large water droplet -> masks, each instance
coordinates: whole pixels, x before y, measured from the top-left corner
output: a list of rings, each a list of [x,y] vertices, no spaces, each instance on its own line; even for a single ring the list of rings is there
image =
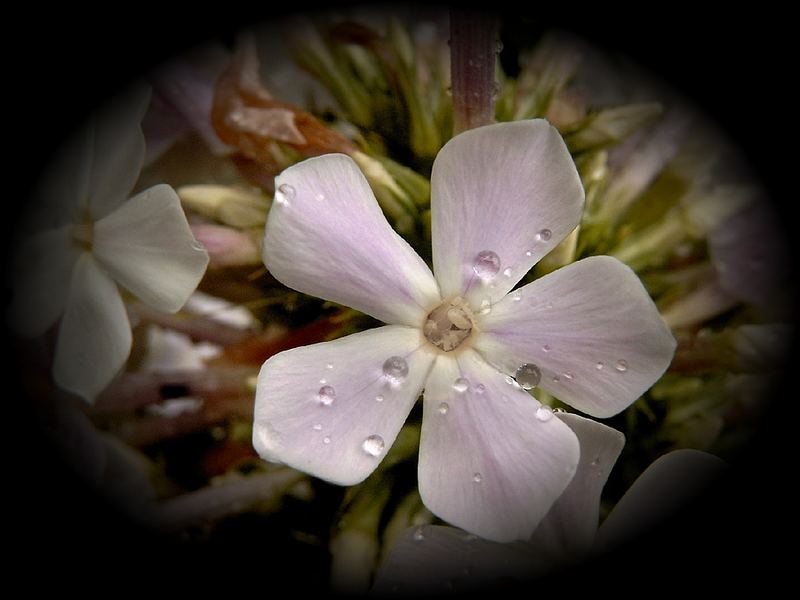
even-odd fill
[[[455,391],[459,393],[465,392],[469,387],[469,382],[467,379],[459,377],[461,378],[456,379],[452,386]]]
[[[408,374],[408,364],[402,357],[396,356],[392,356],[385,361],[382,368],[385,377],[391,382],[397,384],[401,383],[405,379]]]
[[[320,403],[326,406],[332,405],[336,398],[336,394],[334,389],[332,386],[326,385],[319,389],[318,394],[318,399]]]
[[[473,271],[483,280],[488,281],[496,276],[500,269],[500,258],[494,251],[486,250],[478,253],[473,264]]]
[[[528,390],[538,385],[541,379],[541,370],[534,364],[527,363],[520,366],[517,370],[515,376],[516,381],[523,389]]]
[[[615,366],[616,370],[620,372],[623,372],[627,371],[628,365],[627,361],[623,359],[619,359],[621,360],[618,360]]]
[[[296,191],[294,187],[288,184],[284,183],[278,187],[278,194],[275,195],[275,201],[281,204],[285,204],[294,199],[296,195]]]
[[[481,473],[477,472],[473,474],[472,481],[475,483],[479,483],[482,481],[482,477]]]
[[[536,414],[536,418],[540,421],[545,422],[550,420],[553,415],[553,411],[547,406],[543,405],[538,408]]]
[[[552,232],[548,229],[541,229],[536,235],[536,241],[541,242],[546,242],[550,240],[552,236]]]
[[[447,403],[443,402],[439,405],[438,410],[438,412],[443,415],[447,414],[449,410],[449,406]]]
[[[372,456],[379,456],[383,451],[385,446],[383,438],[378,435],[372,435],[367,437],[362,444],[362,449],[368,454]]]

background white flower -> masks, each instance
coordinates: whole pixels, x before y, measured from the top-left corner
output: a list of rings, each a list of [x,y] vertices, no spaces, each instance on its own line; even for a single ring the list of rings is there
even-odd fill
[[[579,462],[578,442],[572,430],[521,388],[537,386],[590,415],[608,417],[624,409],[660,377],[671,360],[675,342],[636,275],[627,267],[610,257],[592,257],[568,266],[509,293],[535,263],[555,247],[580,221],[585,196],[577,171],[559,133],[542,119],[497,124],[465,132],[446,143],[435,160],[432,175],[432,225],[434,277],[424,262],[387,223],[363,175],[349,157],[329,154],[294,165],[277,177],[275,204],[269,215],[264,240],[264,263],[276,278],[291,288],[356,308],[392,325],[276,355],[266,362],[260,373],[256,397],[254,445],[263,458],[285,463],[337,484],[352,485],[369,475],[392,444],[421,391],[425,389],[419,465],[419,489],[425,505],[443,519],[492,540],[526,539],[569,483]]]
[[[503,578],[522,580],[545,574],[594,553],[611,550],[644,534],[682,508],[726,471],[727,465],[717,457],[700,451],[685,449],[671,452],[654,461],[633,484],[598,528],[601,493],[624,444],[624,437],[620,432],[594,421],[570,414],[558,414],[560,418],[576,433],[581,445],[581,458],[577,474],[528,541],[509,544],[500,544],[475,537],[452,527],[427,525],[409,528],[392,546],[379,568],[372,592],[376,595],[390,594],[396,597],[450,591],[474,590],[482,585],[492,585]]]
[[[157,310],[172,312],[179,310],[201,279],[208,263],[207,252],[193,237],[175,191],[167,185],[156,185],[127,200],[140,172],[146,146],[139,124],[149,103],[149,91],[137,88],[117,102],[94,114],[78,136],[63,148],[44,180],[38,204],[31,219],[37,230],[18,245],[14,266],[13,297],[9,310],[10,323],[21,335],[40,336],[61,317],[53,365],[54,380],[61,387],[92,401],[105,387],[124,364],[131,349],[131,328],[118,284]]]

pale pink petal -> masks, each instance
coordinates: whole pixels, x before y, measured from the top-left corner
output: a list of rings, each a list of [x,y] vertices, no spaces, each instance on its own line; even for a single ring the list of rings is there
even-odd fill
[[[293,349],[275,355],[264,364],[259,375],[256,396],[253,442],[258,453],[266,460],[280,462],[336,484],[353,485],[367,477],[386,455],[420,393],[434,357],[417,329],[399,326],[386,326],[331,341]],[[394,357],[397,369],[386,375],[384,369],[386,361]]]
[[[633,484],[614,508],[598,530],[596,545],[599,550],[610,549],[645,533],[681,509],[705,491],[727,471],[727,464],[714,455],[691,449],[681,449],[669,453],[654,461]]]
[[[95,224],[93,252],[96,258],[116,281],[154,308],[167,312],[175,312],[180,309],[197,286],[204,273],[209,260],[207,252],[193,237],[178,197],[172,188],[162,184],[148,189],[132,198],[110,214]]]
[[[125,363],[129,355],[132,341],[131,330],[126,311],[117,286],[99,266],[89,253],[84,253],[76,263],[57,340],[53,370],[54,379],[59,386],[78,395],[91,402],[104,389]]]
[[[260,264],[259,252],[254,241],[247,233],[234,228],[220,225],[199,224],[191,226],[192,233],[196,238],[206,249],[209,254],[210,260],[209,266],[213,268],[242,266]]]
[[[575,434],[560,420],[539,411],[540,403],[520,388],[506,381],[505,376],[489,365],[475,351],[467,350],[455,358],[439,355],[425,385],[424,406],[419,465],[419,491],[425,506],[445,521],[485,538],[499,542],[527,539],[571,480],[578,464],[579,446]]]
[[[150,88],[142,85],[134,85],[95,112],[88,123],[91,147],[91,160],[88,199],[88,207],[92,220],[98,220],[115,210],[128,196],[136,183],[144,160],[145,150],[145,142],[141,127],[141,122],[150,101]]]
[[[551,250],[579,224],[584,201],[584,191],[572,159],[558,131],[543,119],[496,124],[467,131],[450,140],[436,156],[432,174],[432,230],[434,271],[444,297],[464,296],[475,305],[486,299],[494,302],[503,297],[535,263]],[[478,256],[483,251],[497,254],[497,274],[493,277],[479,277],[473,267]]]
[[[503,544],[482,539],[466,532],[452,527],[426,525],[410,528],[403,533],[392,546],[378,570],[371,594],[380,597],[412,597],[458,593],[485,591],[499,583],[509,584],[509,580],[524,580],[540,572],[543,566],[540,560],[528,545],[522,542]]]
[[[8,312],[8,323],[13,330],[23,336],[34,337],[42,334],[56,321],[63,311],[74,266],[80,253],[79,247],[71,242],[71,227],[67,226],[38,233],[23,241],[16,250],[13,278],[12,296]]]
[[[558,413],[557,417],[567,424],[577,436],[580,446],[580,461],[575,475],[563,494],[557,500],[529,541],[538,553],[558,559],[575,560],[591,549],[598,528],[601,493],[611,471],[625,443],[624,434],[598,422],[571,413]]]
[[[615,259],[597,255],[568,265],[517,290],[495,305],[489,314],[482,316],[479,325],[481,332],[475,347],[491,363],[512,376],[522,364],[535,364],[542,371],[539,387],[581,411],[600,418],[611,416],[626,408],[659,379],[671,362],[676,343],[644,287],[631,269]]]
[[[790,256],[785,232],[773,208],[764,199],[751,204],[728,219],[713,231],[709,237],[709,253],[718,272],[721,286],[734,297],[749,303],[764,304],[774,299],[781,286],[788,283],[790,275]]]
[[[296,290],[355,308],[385,322],[419,327],[427,314],[440,300],[437,285],[427,266],[408,244],[389,226],[365,178],[352,159],[344,155],[330,154],[306,160],[283,171],[276,179],[276,196],[268,218],[263,246],[263,256],[266,266],[279,281]]]

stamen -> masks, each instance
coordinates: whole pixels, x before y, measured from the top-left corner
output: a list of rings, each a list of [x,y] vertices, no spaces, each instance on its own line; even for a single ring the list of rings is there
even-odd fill
[[[444,302],[429,314],[423,327],[423,332],[425,336],[433,345],[446,352],[452,351],[458,347],[470,336],[474,323],[472,312],[466,302],[462,298],[458,297]]]

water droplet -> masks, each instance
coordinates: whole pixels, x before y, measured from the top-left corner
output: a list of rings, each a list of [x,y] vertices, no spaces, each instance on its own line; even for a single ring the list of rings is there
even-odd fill
[[[482,394],[485,392],[486,388],[484,384],[480,383],[475,386],[475,390],[477,394]]]
[[[552,236],[551,230],[547,229],[542,229],[537,233],[535,237],[537,242],[546,242],[550,240]]]
[[[572,380],[574,379],[574,373],[570,371],[567,371],[563,373],[564,378],[571,381]]]
[[[475,483],[480,483],[482,480],[482,475],[478,472],[477,472],[473,474],[472,481]]]
[[[319,383],[324,385],[325,383],[326,385],[327,381],[325,378],[321,378],[319,381]]]
[[[315,194],[315,198],[319,201],[324,201],[326,198],[325,194],[321,192],[319,192]]]
[[[328,385],[325,385],[319,389],[318,395],[318,399],[320,403],[326,406],[330,406],[334,402],[336,398],[336,394],[334,388]]]
[[[600,463],[600,458],[601,457],[597,456],[591,461],[591,466],[598,466]]]
[[[408,374],[408,364],[402,357],[396,356],[392,356],[385,361],[382,368],[385,377],[391,382],[397,384],[401,383],[405,379]]]
[[[525,254],[527,257],[531,257],[533,255],[532,251],[526,251]]]
[[[293,186],[283,183],[278,188],[279,195],[276,195],[275,200],[279,203],[285,203],[295,198],[296,192],[295,188]]]
[[[367,437],[362,444],[362,449],[368,454],[372,456],[379,456],[383,451],[385,446],[383,438],[378,435],[372,435]]]
[[[560,382],[560,378],[556,375],[557,376],[553,376],[552,379],[553,382],[556,383]]]
[[[419,526],[421,527],[417,527],[413,534],[413,540],[416,542],[420,542],[424,540],[425,538],[423,527]]]
[[[439,406],[438,408],[438,412],[443,415],[447,414],[449,410],[449,405],[446,403],[442,402]]]
[[[510,375],[506,375],[505,378],[506,383],[513,386],[517,386],[518,385],[515,379]]]
[[[322,429],[322,425],[318,423],[318,424],[313,425],[313,430],[317,431],[321,431]]]
[[[553,412],[551,408],[545,405],[543,405],[538,408],[536,413],[536,417],[539,421],[544,422],[549,421],[553,416]]]
[[[194,240],[191,244],[192,249],[196,250],[197,251],[205,252],[206,250],[205,246],[200,242],[196,240]]]
[[[604,368],[604,364],[602,361],[598,361],[595,366],[597,370],[601,370]]]
[[[511,277],[513,272],[511,268],[509,267],[503,270],[503,275],[506,277]]]
[[[551,410],[555,413],[566,413],[567,411],[565,409],[561,408],[554,408]]]
[[[500,257],[493,251],[486,250],[478,253],[473,264],[473,270],[482,280],[487,281],[495,277],[500,269]]]
[[[377,394],[375,398],[376,402],[383,402],[384,400],[384,396],[379,394],[378,396]]]
[[[326,444],[326,445],[331,443],[331,438],[327,436],[323,438],[323,443]]]
[[[328,363],[327,362],[326,367],[328,370],[332,370],[334,367],[333,363]]]
[[[618,360],[615,366],[616,370],[620,372],[624,372],[628,369],[628,364],[626,360],[622,359]]]
[[[455,380],[452,386],[455,391],[459,393],[466,392],[469,387],[469,381],[464,378],[459,378]]]
[[[524,390],[529,390],[538,385],[541,379],[541,370],[534,364],[527,363],[520,366],[517,370],[515,376],[516,381]]]
[[[522,298],[521,294],[517,293],[516,293],[512,295],[512,301],[517,302],[519,302]]]
[[[550,352],[551,348],[549,345],[546,344],[542,346],[542,348],[543,352],[548,353],[546,352]]]

